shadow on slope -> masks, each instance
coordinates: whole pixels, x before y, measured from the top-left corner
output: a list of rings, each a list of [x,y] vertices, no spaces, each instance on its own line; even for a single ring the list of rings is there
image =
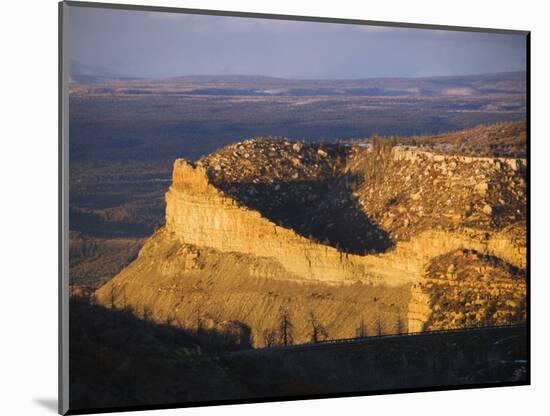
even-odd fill
[[[320,243],[332,246],[344,252],[361,255],[383,252],[391,248],[394,244],[389,234],[366,215],[353,193],[354,186],[359,180],[350,174],[324,180],[300,181],[275,181],[268,183],[230,182],[216,184],[220,189],[249,208],[258,211],[266,218],[283,227],[292,229],[300,235]]]
[[[168,324],[160,325],[139,319],[130,310],[120,311],[92,305],[81,299],[71,299],[70,307],[69,360],[70,410],[115,406],[140,405],[188,400],[193,401],[214,397],[219,389],[227,383],[222,369],[210,359],[205,359],[206,355],[250,347],[250,343],[225,334],[210,330],[191,331],[176,328]],[[234,390],[243,394],[239,387],[235,385]]]
[[[281,348],[213,352],[201,348],[196,339],[187,331],[141,321],[128,313],[92,306],[80,301],[71,301],[70,321],[70,407],[73,412],[99,410],[108,407],[123,407],[186,404],[220,400],[250,400],[318,394],[349,394],[355,392],[375,392],[387,389],[420,388],[482,383],[508,383],[523,384],[527,381],[526,338],[525,327],[468,331],[458,334],[444,334],[432,336],[403,336],[386,339],[369,338],[359,343],[320,345],[305,349]]]

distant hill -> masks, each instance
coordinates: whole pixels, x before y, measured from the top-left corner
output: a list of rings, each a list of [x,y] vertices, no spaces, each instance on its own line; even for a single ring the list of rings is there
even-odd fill
[[[246,83],[269,82],[278,82],[283,83],[292,82],[292,80],[283,78],[258,75],[253,75],[237,74],[235,75],[189,75],[157,79],[160,81],[173,81],[199,83],[205,82],[224,83]]]
[[[135,80],[136,78],[122,76],[110,70],[105,68],[87,65],[83,64],[76,60],[70,60],[70,81],[73,82],[85,84],[98,84],[108,82],[127,80]]]
[[[376,78],[341,80],[337,79],[289,79],[255,75],[196,75],[157,79],[134,79],[120,76],[102,68],[91,67],[74,62],[71,74],[74,81],[85,84],[111,83],[113,88],[131,87],[133,93],[158,93],[160,89],[171,94],[179,92],[193,95],[274,96],[356,96],[404,97],[409,96],[477,96],[492,94],[509,94],[526,93],[526,72],[518,72],[442,77],[408,78]],[[134,81],[122,84],[116,81]]]
[[[390,97],[423,96],[476,96],[490,94],[520,93],[525,90],[526,72],[501,73],[459,76],[414,78],[374,78],[345,80],[331,79],[289,79],[260,76],[239,75],[227,76],[203,76],[179,77],[168,80],[158,80],[164,82],[210,84],[211,88],[199,87],[190,91],[195,94],[206,95],[269,95],[292,96],[386,96]]]

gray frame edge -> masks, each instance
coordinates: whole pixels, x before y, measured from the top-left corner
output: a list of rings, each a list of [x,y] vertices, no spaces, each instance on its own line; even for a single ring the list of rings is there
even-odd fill
[[[69,77],[68,20],[68,3],[59,1],[58,6],[58,119],[59,126],[58,149],[58,284],[58,326],[58,412],[63,415],[69,411],[69,251],[69,225],[68,221],[69,199],[69,107],[69,100],[68,81]]]
[[[231,17],[238,17],[264,19],[317,22],[379,26],[402,28],[457,31],[502,34],[527,35],[531,32],[528,30],[521,30],[459,26],[432,24],[427,24],[400,22],[396,22],[369,20],[346,18],[335,18],[316,16],[307,16],[263,13],[206,9],[198,9],[178,7],[156,6],[151,6],[132,4],[124,4],[95,2],[89,1],[67,0],[63,2],[69,6],[135,11],[162,12]]]
[[[526,36],[528,48],[527,57],[527,94],[530,95],[530,39],[531,31],[431,24],[425,24],[368,20],[274,14],[249,12],[138,5],[134,4],[120,4],[66,0],[58,2],[58,148],[58,311],[58,412],[62,415],[69,413],[69,215],[69,56],[69,7],[80,7],[135,11],[148,11],[218,16],[298,21],[334,23],[421,29],[520,35]],[[530,101],[528,98],[527,125],[530,125]],[[456,387],[446,387],[444,391],[456,390]],[[530,333],[529,312],[528,314],[528,334]],[[433,388],[427,391],[435,392],[440,390]],[[531,133],[528,132],[528,147]],[[139,410],[149,410],[142,406]],[[361,396],[360,392],[353,396]],[[527,341],[530,345],[530,335]],[[529,373],[531,364],[529,359]],[[479,389],[484,386],[475,386]],[[263,401],[251,401],[257,403]]]

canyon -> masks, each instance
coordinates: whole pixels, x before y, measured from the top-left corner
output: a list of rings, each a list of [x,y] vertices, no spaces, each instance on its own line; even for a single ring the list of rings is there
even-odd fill
[[[281,324],[285,316],[292,325],[285,332],[293,343],[316,342],[321,333],[325,339],[521,323],[526,319],[526,160],[515,158],[481,157],[439,153],[416,146],[392,145],[389,140],[375,140],[368,144],[296,142],[281,138],[256,138],[229,145],[192,163],[180,158],[174,162],[171,185],[166,195],[165,223],[145,242],[136,259],[94,293],[93,302],[109,308],[130,310],[144,319],[188,329],[205,328],[233,336],[256,348],[283,343]]]

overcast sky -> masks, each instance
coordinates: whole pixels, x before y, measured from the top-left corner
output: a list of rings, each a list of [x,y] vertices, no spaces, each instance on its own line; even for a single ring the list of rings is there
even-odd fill
[[[521,35],[488,34],[321,23],[228,17],[190,15],[175,13],[98,9],[83,7],[70,7],[70,58],[82,65],[100,68],[120,76],[151,77],[165,77],[185,75],[219,75],[236,74],[261,75],[291,78],[327,78],[410,77],[474,74],[525,70],[525,37]]]

